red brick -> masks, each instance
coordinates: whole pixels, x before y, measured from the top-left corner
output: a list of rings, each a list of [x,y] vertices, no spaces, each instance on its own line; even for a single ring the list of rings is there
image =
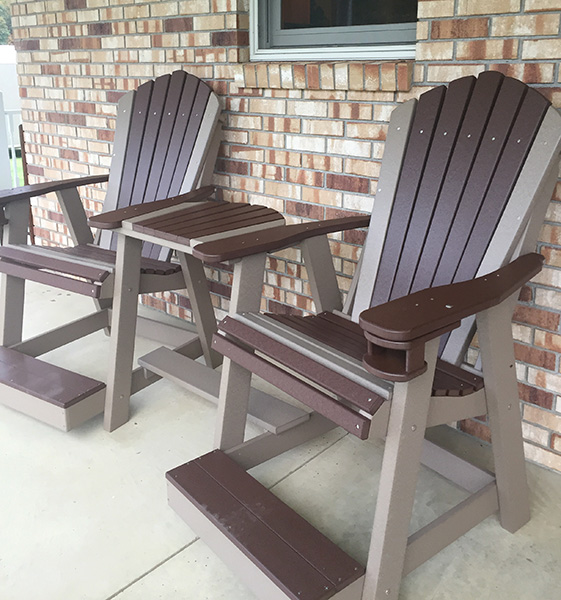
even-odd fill
[[[241,161],[227,160],[222,158],[217,161],[217,171],[222,172],[229,173],[233,173],[243,175],[248,175],[248,163]]]
[[[526,285],[521,290],[519,296],[519,301],[524,302],[531,302],[533,299],[533,291],[531,287]]]
[[[249,45],[249,33],[246,31],[221,31],[212,33],[212,45],[216,47],[233,46],[245,46]]]
[[[193,31],[193,17],[180,17],[178,18],[172,18],[164,20],[164,28],[165,32],[176,32]]]
[[[113,35],[113,28],[111,23],[107,22],[98,22],[96,23],[92,23],[88,24],[88,34],[96,36],[103,35]]]
[[[514,347],[516,360],[520,361],[524,363],[528,363],[550,370],[555,370],[556,356],[554,353],[518,343],[514,343]]]
[[[554,401],[554,394],[528,385],[520,382],[518,382],[518,390],[520,399],[528,403],[536,405],[549,410],[552,410]]]
[[[324,206],[286,200],[286,214],[317,220],[322,220],[324,217]]]
[[[517,305],[517,306],[514,312],[513,320],[520,323],[539,326],[539,327],[553,331],[557,330],[559,326],[559,314],[553,313],[529,306]]]
[[[345,175],[338,175],[329,173],[326,177],[326,186],[327,188],[366,194],[369,190],[369,180],[365,178],[356,177]]]
[[[456,39],[480,37],[487,37],[489,32],[489,18],[470,18],[466,19],[435,20],[431,24],[431,39]]]
[[[41,66],[41,70],[42,74],[49,75],[60,75],[61,73],[61,66],[59,65],[44,64],[42,65]]]
[[[87,8],[87,0],[64,0],[64,4],[66,9],[69,10],[82,9]]]

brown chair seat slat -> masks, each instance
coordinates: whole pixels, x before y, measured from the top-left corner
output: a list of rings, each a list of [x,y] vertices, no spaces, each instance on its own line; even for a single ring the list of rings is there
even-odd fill
[[[113,270],[116,259],[116,252],[93,245],[80,245],[73,247],[49,247],[49,256],[34,253],[14,246],[0,247],[0,258],[4,257],[11,262],[37,269],[47,269],[64,273],[71,276],[80,277],[92,282],[102,283]],[[143,256],[141,264],[142,273],[146,274],[169,275],[179,271],[181,266]],[[84,259],[93,263],[99,263],[99,268],[95,265],[91,266],[72,261],[73,257]],[[60,260],[53,256],[55,254],[60,255]],[[2,268],[0,259],[0,272]]]
[[[220,324],[220,329],[229,335],[246,344],[268,357],[319,385],[325,389],[370,414],[374,414],[384,402],[384,398],[377,395],[368,389],[343,376],[279,342],[247,325],[227,316]]]
[[[91,378],[78,374],[10,349],[0,346],[0,383],[5,383],[11,387],[46,401],[57,406],[65,409],[105,388],[105,384]]]
[[[114,266],[116,259],[116,251],[110,250],[92,245],[81,245],[70,248],[57,248],[55,249],[64,255],[81,257],[87,259],[104,263],[108,265]],[[172,264],[168,262],[146,257],[142,257],[141,264],[141,272],[145,274],[170,275],[180,270],[180,265]]]
[[[224,453],[217,450],[166,473],[167,480],[187,498],[227,537],[282,590],[293,600],[326,600],[364,574],[364,567],[350,557],[258,482]]]
[[[357,323],[331,313],[321,313],[317,315],[306,316],[267,314],[268,317],[318,341],[322,342],[360,361],[367,351],[367,342],[360,327]],[[433,396],[449,396],[468,395],[483,388],[483,378],[473,374],[461,368],[440,360],[438,360],[433,387]]]

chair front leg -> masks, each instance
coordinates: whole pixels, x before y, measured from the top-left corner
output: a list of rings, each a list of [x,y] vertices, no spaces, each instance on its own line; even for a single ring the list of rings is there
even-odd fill
[[[137,311],[140,282],[140,270],[142,241],[121,234],[118,240],[111,333],[110,357],[104,417],[104,426],[106,430],[113,431],[128,421],[131,389],[133,359],[136,329]]]
[[[0,333],[2,346],[11,346],[22,341],[23,314],[25,291],[25,279],[1,274],[0,281]],[[7,223],[3,226],[2,244],[25,244],[27,240],[30,201],[21,200],[12,202],[4,208]]]
[[[425,373],[408,382],[395,384],[392,398],[378,494],[362,600],[397,600],[403,571],[409,529],[423,444],[434,376],[439,339],[426,343],[425,357],[428,367]]]
[[[517,383],[512,331],[512,317],[513,307],[519,293],[500,304],[477,315],[477,325],[490,429],[499,502],[499,514],[502,527],[511,532],[516,531],[530,519],[529,493],[526,475],[519,397]]]

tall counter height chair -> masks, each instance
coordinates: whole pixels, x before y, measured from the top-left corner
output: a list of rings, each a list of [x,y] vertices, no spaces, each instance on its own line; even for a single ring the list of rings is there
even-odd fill
[[[401,578],[497,510],[502,526],[513,533],[530,518],[511,326],[512,313],[521,287],[542,269],[543,256],[532,253],[557,179],[561,141],[561,116],[538,91],[497,72],[485,72],[477,77],[465,77],[431,90],[393,110],[369,230],[352,295],[342,312],[336,292],[318,315],[300,316],[232,312],[221,322],[212,347],[224,355],[215,450],[167,473],[169,502],[201,539],[263,600],[397,600]],[[366,566],[355,561],[245,471],[336,426],[363,440],[378,436],[386,439],[370,545]],[[310,240],[346,226],[328,222],[272,228],[265,237],[251,234],[200,245],[194,254],[209,263],[235,259],[252,265],[256,282],[262,278],[266,252]],[[315,411],[310,420],[286,433],[243,440],[251,375],[257,374]],[[426,428],[487,414],[491,431],[495,473],[489,473],[425,440]],[[409,527],[421,461],[469,492],[466,500],[409,536]],[[330,255],[308,267],[312,285],[334,279]],[[477,324],[482,373],[461,363]]]
[[[4,210],[3,244],[0,248],[0,402],[66,431],[104,411],[104,426],[111,431],[129,420],[129,395],[155,381],[157,377],[145,378],[141,369],[132,372],[132,353],[136,323],[112,310],[122,273],[139,272],[138,288],[130,291],[136,304],[138,294],[188,288],[193,281],[198,282],[196,294],[209,306],[210,300],[202,263],[194,259],[182,264],[170,262],[172,250],[150,243],[143,244],[141,259],[131,261],[124,253],[117,261],[117,237],[106,225],[117,218],[137,218],[147,213],[160,217],[175,207],[186,208],[194,224],[213,223],[226,210],[248,210],[248,205],[240,206],[212,200],[213,188],[209,186],[221,137],[219,100],[206,83],[182,70],[142,83],[137,90],[126,93],[119,101],[110,174],[29,185],[0,192],[0,205]],[[92,314],[22,342],[23,311],[26,279],[94,298],[96,310]],[[120,392],[118,396],[102,382],[50,364],[36,357],[101,329],[111,330],[111,347],[108,380],[118,378]],[[28,214],[31,197],[50,192],[57,194],[74,246],[68,248],[27,245]],[[106,181],[108,185],[104,205],[105,222],[101,216],[95,240],[76,188]],[[200,356],[215,331],[214,316],[203,323],[197,323]],[[283,217],[274,210],[259,207],[262,228],[284,223]],[[245,231],[243,223],[233,223],[222,231],[222,237]],[[219,355],[206,353],[205,358],[214,365],[221,361]]]

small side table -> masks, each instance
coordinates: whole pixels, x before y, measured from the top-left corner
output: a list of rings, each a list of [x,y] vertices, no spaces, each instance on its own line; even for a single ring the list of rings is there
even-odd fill
[[[111,431],[126,422],[129,417],[130,395],[164,376],[210,400],[217,402],[221,375],[215,370],[222,358],[211,349],[211,339],[216,330],[216,321],[202,261],[192,256],[193,248],[201,243],[265,229],[285,224],[282,215],[270,208],[246,204],[206,201],[170,206],[150,213],[139,207],[140,216],[134,216],[134,207],[112,213],[117,217],[110,227],[118,236],[113,312],[111,321],[112,339],[104,422],[105,428]],[[191,303],[198,337],[174,351],[163,347],[138,360],[141,367],[133,371],[132,367],[138,305],[140,260],[143,242],[160,245],[176,251],[182,270],[189,299]],[[230,312],[258,311],[260,306],[266,253],[235,261]],[[310,418],[308,413],[269,395],[253,390],[250,412],[254,420],[270,432],[280,433]],[[155,375],[143,378],[143,368]],[[195,361],[199,356],[204,356],[205,364]],[[96,226],[95,218],[90,222]]]

